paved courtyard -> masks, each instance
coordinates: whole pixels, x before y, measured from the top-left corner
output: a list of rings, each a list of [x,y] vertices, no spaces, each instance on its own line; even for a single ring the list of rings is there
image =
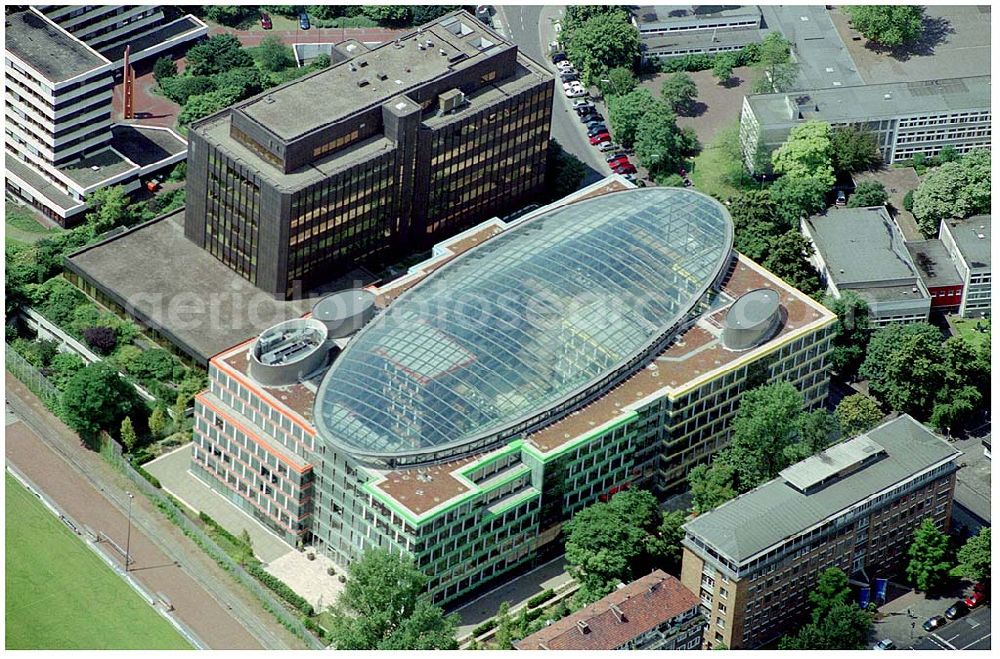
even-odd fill
[[[860,173],[853,177],[857,184],[867,180],[874,180],[882,183],[889,197],[889,201],[894,211],[893,218],[906,240],[922,240],[923,238],[913,214],[903,208],[903,199],[908,192],[917,188],[920,181],[915,169],[911,167],[900,168],[896,167],[886,167],[877,171]]]
[[[943,614],[948,607],[971,592],[972,582],[957,582],[953,588],[939,595],[930,596],[907,589],[894,583],[890,583],[890,600],[880,607],[880,619],[875,621],[872,642],[889,638],[900,648],[921,647],[917,649],[960,649],[968,645],[970,649],[989,648],[990,629],[989,604],[963,618],[949,622],[934,633],[929,634],[922,629],[922,624],[930,617]]]

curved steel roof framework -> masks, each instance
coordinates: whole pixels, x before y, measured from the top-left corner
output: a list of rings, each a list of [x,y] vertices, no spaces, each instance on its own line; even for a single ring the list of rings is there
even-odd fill
[[[732,224],[726,209],[707,195],[681,188],[649,188],[613,193],[561,207],[528,220],[453,260],[405,293],[352,340],[330,368],[319,389],[314,417],[321,435],[332,444],[360,458],[387,460],[439,459],[478,449],[577,408],[644,365],[660,349],[718,280],[732,254]]]

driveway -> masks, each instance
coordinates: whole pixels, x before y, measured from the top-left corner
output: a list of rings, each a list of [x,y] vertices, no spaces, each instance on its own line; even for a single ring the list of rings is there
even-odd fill
[[[565,8],[534,5],[497,5],[493,19],[498,31],[517,45],[520,51],[555,74],[556,69],[547,55],[547,44],[556,39],[554,21],[562,17]],[[610,169],[599,150],[589,144],[585,128],[571,108],[573,99],[568,99],[562,91],[558,76],[556,78],[551,130],[551,135],[566,150],[582,161],[587,168],[587,172],[579,187],[584,187],[611,174]]]

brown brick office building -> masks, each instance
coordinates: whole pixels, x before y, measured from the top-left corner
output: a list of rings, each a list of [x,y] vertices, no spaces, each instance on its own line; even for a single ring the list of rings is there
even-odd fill
[[[330,67],[259,95],[193,125],[190,133],[189,168],[185,235],[256,286],[280,298],[333,278],[357,263],[376,265],[429,246],[486,218],[516,209],[537,193],[544,177],[554,89],[553,76],[466,12],[457,11],[372,50],[352,40],[332,49]]]
[[[707,648],[755,649],[798,627],[811,611],[807,596],[823,570],[834,566],[847,573],[855,585],[872,585],[875,578],[891,578],[903,564],[914,530],[926,519],[931,519],[942,529],[947,529],[954,492],[957,459],[962,453],[905,414],[855,438],[845,441],[782,471],[777,478],[685,524],[681,582],[700,597],[702,610],[709,622],[704,635]]]

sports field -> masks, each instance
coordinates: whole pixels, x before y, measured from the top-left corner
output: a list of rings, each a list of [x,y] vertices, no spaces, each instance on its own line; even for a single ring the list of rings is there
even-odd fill
[[[5,473],[6,517],[6,649],[191,649],[183,637],[40,502],[9,474]]]

